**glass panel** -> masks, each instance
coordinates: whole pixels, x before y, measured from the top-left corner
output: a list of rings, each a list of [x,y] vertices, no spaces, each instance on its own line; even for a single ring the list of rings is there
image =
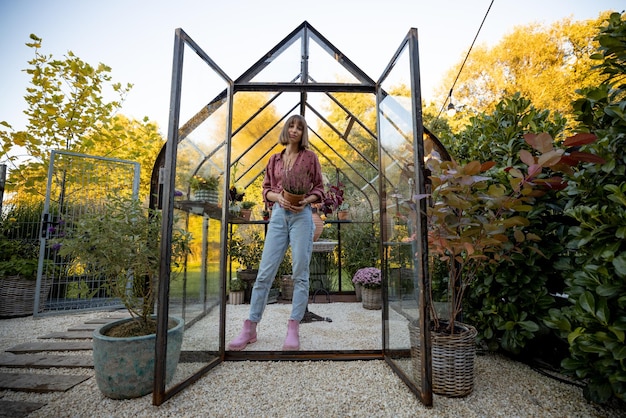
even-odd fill
[[[308,66],[310,80],[319,83],[357,83],[360,81],[344,67],[338,60],[344,57],[336,53],[328,46],[323,43],[312,35],[309,39],[309,68]]]
[[[222,278],[220,271],[222,224],[222,209],[228,200],[224,193],[227,155],[228,103],[226,94],[228,83],[199,56],[193,48],[185,44],[181,91],[179,137],[176,161],[173,246],[177,231],[184,231],[191,235],[190,254],[178,264],[173,259],[170,281],[169,304],[169,314],[183,318],[185,323],[180,360],[173,380],[166,386],[166,390],[190,377],[219,356],[220,344],[220,286]],[[200,182],[193,181],[194,176]]]
[[[272,82],[301,82],[301,56],[302,58],[301,48],[302,30],[298,34],[291,38],[279,49],[273,54],[267,57],[264,62],[265,67],[249,81],[253,83]]]
[[[416,136],[416,119],[413,114],[414,88],[411,75],[410,49],[409,38],[407,40],[382,83],[378,102],[379,131],[383,185],[382,196],[382,217],[383,267],[387,282],[388,317],[385,321],[386,339],[385,343],[387,354],[399,370],[422,391],[421,372],[422,366],[418,354],[418,336],[416,320],[419,316],[419,287],[418,272],[420,267],[415,262],[419,260],[416,236],[416,209],[412,199],[416,192],[416,178],[415,165],[417,150],[415,146]]]

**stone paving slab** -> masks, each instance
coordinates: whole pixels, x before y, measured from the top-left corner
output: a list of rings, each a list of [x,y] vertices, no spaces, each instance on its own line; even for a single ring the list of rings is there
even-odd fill
[[[0,367],[41,368],[93,368],[93,356],[73,355],[48,355],[26,354],[7,354],[0,354]]]
[[[0,389],[5,390],[13,390],[27,392],[45,393],[50,392],[63,392],[90,378],[90,376],[78,376],[22,373],[0,373]]]
[[[71,340],[76,339],[93,339],[93,331],[68,331],[66,332],[55,332],[38,337],[38,339],[67,339]]]
[[[0,418],[20,418],[28,416],[30,413],[35,411],[47,404],[43,403],[32,402],[12,401],[4,401],[0,400]]]
[[[92,341],[63,341],[61,342],[30,342],[17,345],[6,350],[5,351],[17,354],[34,353],[48,351],[76,351],[91,350],[93,349],[93,345]]]

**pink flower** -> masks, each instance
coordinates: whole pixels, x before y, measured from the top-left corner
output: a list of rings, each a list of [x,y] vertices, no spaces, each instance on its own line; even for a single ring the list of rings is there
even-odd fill
[[[352,280],[353,283],[358,283],[367,288],[377,288],[381,287],[382,278],[380,269],[372,267],[367,268],[359,269],[355,274]]]

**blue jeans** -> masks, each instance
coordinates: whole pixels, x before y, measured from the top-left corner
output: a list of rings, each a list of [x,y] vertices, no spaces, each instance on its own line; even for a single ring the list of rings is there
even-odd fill
[[[286,252],[290,244],[292,251],[292,277],[294,281],[294,287],[290,320],[302,321],[308,303],[309,289],[309,268],[312,254],[314,227],[311,208],[309,204],[299,213],[290,212],[276,204],[273,208],[265,240],[263,252],[256,280],[251,295],[251,303],[249,315],[249,320],[253,322],[260,322],[267,303],[269,291]]]

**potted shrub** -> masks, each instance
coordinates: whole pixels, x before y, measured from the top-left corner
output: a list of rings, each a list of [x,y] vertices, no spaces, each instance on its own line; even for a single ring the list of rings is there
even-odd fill
[[[520,243],[540,241],[539,236],[523,231],[530,221],[523,215],[533,208],[534,198],[543,193],[542,188],[563,188],[564,184],[561,178],[551,173],[588,158],[586,154],[575,151],[568,152],[554,147],[554,140],[547,134],[527,134],[523,137],[529,149],[520,150],[521,164],[517,167],[509,167],[502,173],[487,171],[496,166],[494,162],[481,163],[474,161],[462,165],[452,161],[441,162],[435,159],[428,159],[427,166],[431,172],[432,193],[426,197],[431,200],[427,210],[428,226],[428,253],[445,265],[448,270],[446,299],[443,305],[431,299],[431,334],[433,371],[433,392],[447,396],[464,396],[472,392],[474,376],[473,371],[476,329],[470,325],[458,322],[463,306],[463,297],[479,271],[488,265],[507,262],[513,253],[521,253]],[[415,323],[409,323],[413,359],[420,353],[416,349],[419,330]],[[564,147],[574,147],[590,140],[589,135],[579,135],[563,141]],[[525,246],[528,250],[540,253],[540,249],[533,246]],[[419,358],[414,364],[414,370],[419,373]],[[544,168],[549,168],[547,173],[542,172]],[[507,183],[499,182],[502,177]]]
[[[361,287],[362,305],[365,309],[377,310],[382,308],[382,277],[380,269],[373,267],[367,267],[358,270],[353,277],[352,280],[356,287],[357,285]]]
[[[218,204],[218,198],[219,176],[211,176],[205,177],[198,175],[193,175],[190,180],[190,187],[194,194],[194,200],[207,202],[216,205]]]
[[[50,241],[60,257],[67,257],[71,269],[77,272],[97,272],[103,279],[103,286],[123,303],[131,318],[112,322],[94,331],[93,345],[94,367],[98,386],[105,396],[116,399],[140,397],[151,392],[153,387],[154,356],[156,337],[156,319],[153,314],[158,284],[158,276],[160,261],[160,213],[143,208],[138,200],[114,196],[109,196],[102,211],[86,212],[66,221],[65,236]],[[170,381],[174,374],[180,353],[184,323],[181,318],[171,317],[168,341],[166,380]],[[190,235],[181,229],[174,229],[172,236],[172,268],[176,270],[189,252]]]

